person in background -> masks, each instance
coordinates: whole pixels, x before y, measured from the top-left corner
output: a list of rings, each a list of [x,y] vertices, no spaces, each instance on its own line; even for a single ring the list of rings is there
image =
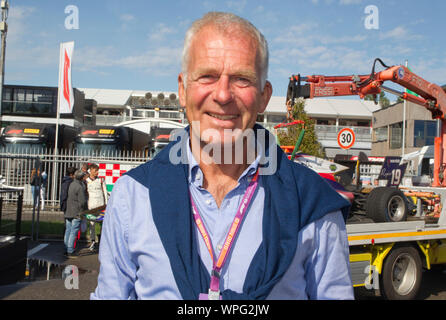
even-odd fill
[[[88,174],[89,168],[89,164],[87,163],[83,163],[81,169],[83,172]]]
[[[68,167],[66,173],[66,174],[63,178],[61,185],[60,200],[60,210],[65,213],[67,209],[67,205],[68,189],[74,178],[74,174],[76,170],[76,168],[72,167]]]
[[[30,181],[32,197],[32,202],[33,206],[37,206],[38,204],[38,196],[40,192],[41,178],[40,169],[37,169],[33,168],[31,174]],[[39,181],[39,177],[40,179],[40,184]]]
[[[81,170],[76,170],[74,174],[74,179],[69,186],[68,190],[67,205],[65,213],[66,229],[65,231],[64,242],[66,249],[66,256],[69,258],[75,258],[78,256],[74,251],[74,246],[75,240],[79,230],[80,230],[81,218],[80,214],[87,209],[87,200],[85,188],[85,185],[82,181],[85,175],[85,173]]]
[[[108,196],[106,186],[102,178],[98,177],[99,171],[99,166],[96,164],[90,164],[89,170],[89,174],[86,180],[87,185],[88,197],[88,210],[92,210],[100,208],[107,204]],[[94,251],[95,245],[100,241],[96,234],[96,224],[93,220],[88,222],[88,227],[90,238],[90,244],[89,249]]]
[[[68,167],[66,171],[66,175],[63,177],[61,185],[61,189],[59,198],[60,202],[60,209],[63,213],[65,217],[65,214],[67,209],[67,205],[68,191],[70,185],[74,179],[74,174],[76,170],[76,168],[72,167]],[[66,255],[67,254],[66,249],[66,244],[65,246],[65,250],[64,254]],[[64,228],[64,232],[63,234],[65,235],[66,228],[65,230]],[[65,224],[66,226],[66,221]]]
[[[44,210],[46,194],[47,190],[48,182],[48,175],[45,170],[43,170],[41,176],[41,186],[40,190],[41,202],[41,210]]]

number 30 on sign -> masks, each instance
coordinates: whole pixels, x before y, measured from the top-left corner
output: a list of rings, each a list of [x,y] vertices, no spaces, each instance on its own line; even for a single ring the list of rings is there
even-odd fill
[[[339,146],[343,149],[348,149],[352,147],[354,145],[355,141],[355,135],[352,129],[348,128],[343,128],[338,134],[337,141]]]

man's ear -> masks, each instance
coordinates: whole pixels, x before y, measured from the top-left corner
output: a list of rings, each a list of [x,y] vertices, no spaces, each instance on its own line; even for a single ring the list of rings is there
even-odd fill
[[[264,88],[263,88],[261,100],[261,104],[260,108],[258,112],[262,114],[265,110],[269,102],[272,95],[273,89],[271,83],[268,81],[266,81]]]
[[[183,73],[180,73],[178,76],[178,86],[179,102],[182,107],[186,107],[186,89],[184,86],[185,80],[186,80]]]

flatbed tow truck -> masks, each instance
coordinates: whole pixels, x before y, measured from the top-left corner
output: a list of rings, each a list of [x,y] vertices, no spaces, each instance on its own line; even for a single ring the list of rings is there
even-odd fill
[[[407,216],[407,221],[376,222],[365,215],[360,215],[347,220],[347,231],[350,250],[350,263],[352,279],[354,287],[364,286],[368,289],[377,291],[385,298],[391,300],[416,299],[422,279],[423,268],[429,270],[438,265],[446,266],[446,187],[445,171],[446,165],[446,94],[440,86],[430,83],[403,66],[386,66],[380,59],[376,59],[370,75],[330,76],[321,76],[315,75],[304,77],[293,75],[290,79],[287,95],[287,105],[293,105],[296,98],[310,98],[334,96],[359,95],[361,99],[370,94],[375,96],[383,90],[420,105],[431,111],[433,119],[440,119],[442,124],[441,136],[435,139],[434,177],[432,187],[410,187],[410,189],[385,187],[369,188],[369,198],[373,192],[375,196],[370,203],[383,201],[376,194],[387,195],[395,189],[400,193],[406,193],[405,197],[387,199],[382,209],[387,215],[393,210],[400,210],[402,203],[405,210],[411,194],[417,195],[420,200],[423,194],[433,194],[441,199],[440,205],[426,215],[426,209],[430,208],[428,199],[427,206],[419,201],[415,214]],[[382,86],[384,81],[392,81],[417,94],[404,93]],[[380,72],[375,72],[376,62],[380,62],[386,69]]]

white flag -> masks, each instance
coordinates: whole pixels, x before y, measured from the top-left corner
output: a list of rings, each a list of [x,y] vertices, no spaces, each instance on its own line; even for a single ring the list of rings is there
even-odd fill
[[[71,68],[72,56],[74,48],[74,42],[64,42],[66,43],[61,43],[60,48],[59,78],[58,91],[59,113],[72,113],[74,104],[74,95],[72,86],[71,75]]]

